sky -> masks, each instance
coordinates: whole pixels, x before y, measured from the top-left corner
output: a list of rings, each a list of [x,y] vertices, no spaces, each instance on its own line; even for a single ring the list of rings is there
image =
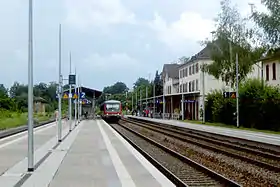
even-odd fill
[[[33,71],[34,83],[58,81],[58,36],[59,24],[62,24],[62,70],[65,80],[70,72],[70,50],[72,58],[72,73],[76,72],[82,85],[91,88],[100,90],[119,81],[126,83],[130,88],[138,77],[153,79],[156,71],[162,72],[163,64],[173,62],[182,56],[191,56],[203,49],[199,42],[210,36],[210,32],[214,30],[214,19],[220,10],[220,0],[171,0],[100,0],[33,0]],[[26,84],[28,83],[28,0],[1,0],[0,5],[0,84],[10,87],[16,81]],[[233,4],[237,5],[242,15],[247,15],[251,12],[248,3],[254,3],[257,9],[263,9],[260,0],[232,0]]]

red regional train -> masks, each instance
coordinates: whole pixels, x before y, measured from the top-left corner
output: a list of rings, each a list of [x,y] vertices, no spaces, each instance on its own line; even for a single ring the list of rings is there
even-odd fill
[[[122,106],[120,101],[114,100],[109,100],[104,102],[103,102],[100,107],[101,112],[102,112],[101,116],[105,121],[112,122],[117,122],[120,118],[121,120],[122,114]]]

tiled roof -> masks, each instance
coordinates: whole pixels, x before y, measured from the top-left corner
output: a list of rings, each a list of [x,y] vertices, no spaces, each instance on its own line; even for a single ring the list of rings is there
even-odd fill
[[[164,64],[163,68],[163,72],[166,72],[170,78],[177,79],[179,78],[179,66],[181,65],[177,64]]]
[[[197,60],[202,60],[207,59],[207,60],[211,58],[210,55],[210,46],[207,46],[205,47],[199,52],[191,57],[189,61],[183,64],[180,64],[180,67],[185,65],[186,64],[190,63]]]

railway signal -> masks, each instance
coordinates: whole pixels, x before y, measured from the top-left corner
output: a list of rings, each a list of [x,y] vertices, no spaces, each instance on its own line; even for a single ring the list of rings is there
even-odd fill
[[[223,97],[226,98],[231,98],[235,99],[236,97],[236,92],[223,92]]]

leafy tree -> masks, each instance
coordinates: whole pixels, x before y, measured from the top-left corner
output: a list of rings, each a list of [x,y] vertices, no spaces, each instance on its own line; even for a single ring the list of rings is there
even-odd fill
[[[278,0],[262,0],[262,5],[263,3],[266,7],[269,13],[266,13],[254,11],[252,17],[255,22],[263,31],[265,35],[265,38],[268,44],[270,44],[270,47],[275,48],[279,48],[280,46],[280,36],[279,38],[280,32],[280,26],[279,28],[280,22],[280,1]]]
[[[3,84],[0,84],[0,98],[7,98],[8,96],[8,91]]]
[[[115,94],[126,93],[124,92],[128,91],[128,89],[125,83],[121,82],[116,82],[114,85],[105,87],[103,90],[104,93],[111,94]]]
[[[190,59],[189,57],[183,56],[179,58],[179,62],[181,62],[183,64],[187,63]]]
[[[136,82],[134,84],[134,89],[136,89],[140,87],[141,86],[149,86],[150,83],[148,82],[150,81],[144,78],[138,78]]]
[[[214,62],[208,65],[207,66],[206,70],[216,78],[221,79],[233,87],[236,81],[236,54],[238,54],[239,69],[239,73],[240,79],[244,79],[248,73],[252,70],[253,63],[259,59],[265,50],[263,47],[256,47],[254,42],[255,32],[251,29],[246,28],[246,20],[242,18],[240,14],[236,8],[231,6],[230,0],[223,0],[221,3],[221,8],[222,10],[215,21],[216,21],[216,30],[213,34],[213,41],[206,40],[204,43],[209,49],[211,58]]]
[[[163,81],[161,77],[158,72],[157,70],[156,72],[154,81],[155,87],[155,94],[156,96],[164,94],[163,93]]]
[[[20,96],[25,93],[26,95],[28,92],[28,86],[26,85],[21,84],[17,82],[16,82],[11,86],[10,91],[10,96],[13,98],[17,96]]]

